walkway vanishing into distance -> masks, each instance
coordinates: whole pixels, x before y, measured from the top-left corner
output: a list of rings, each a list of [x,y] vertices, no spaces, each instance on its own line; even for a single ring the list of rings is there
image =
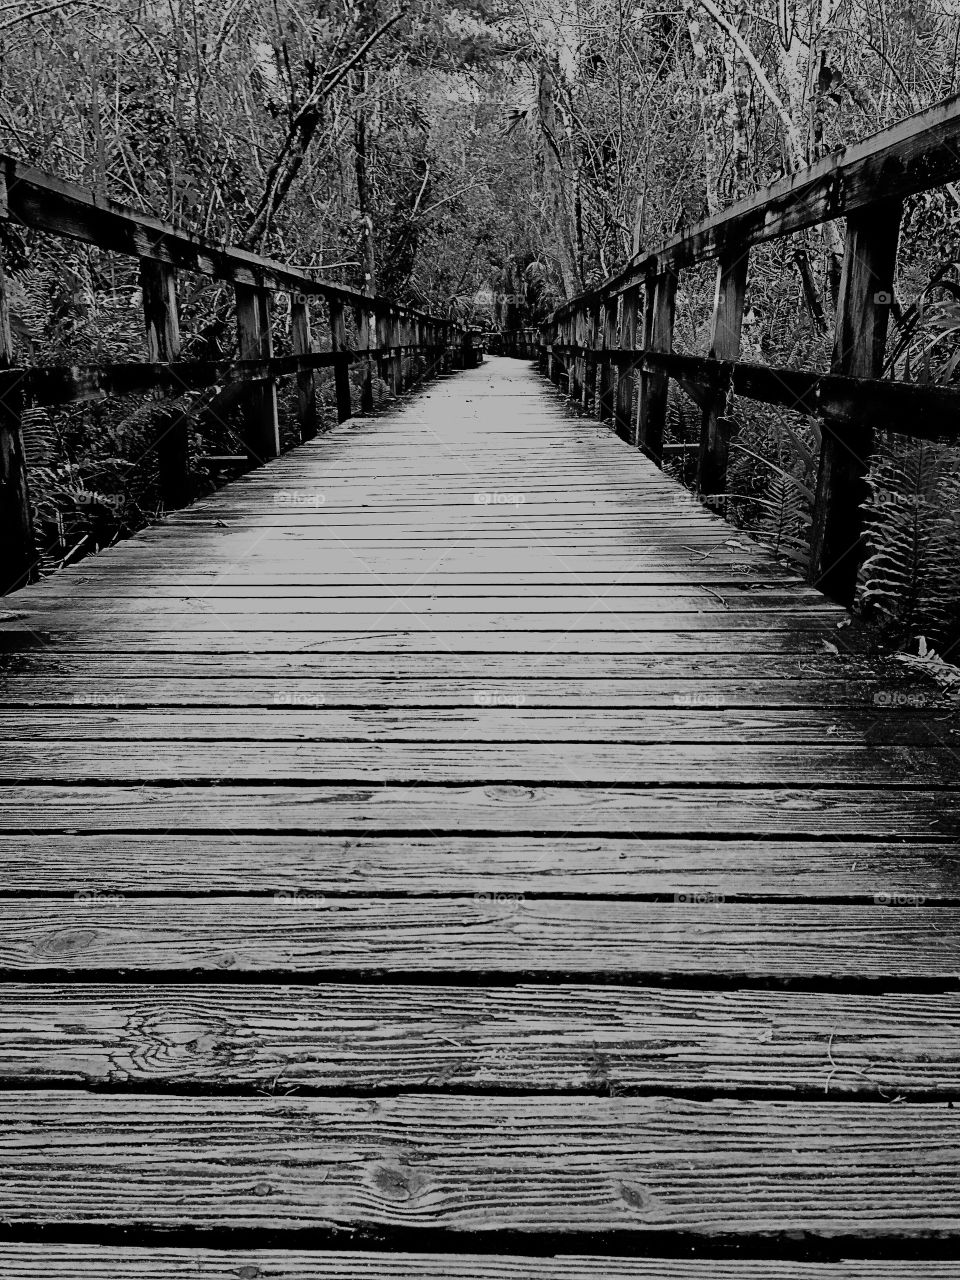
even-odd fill
[[[0,1265],[7,1277],[292,1280],[871,1280],[955,1276],[960,1216],[960,802],[956,721],[918,696],[898,701],[857,655],[847,617],[595,422],[572,417],[553,388],[521,362],[494,360],[436,383],[380,418],[350,421],[113,549],[2,602],[0,1000]]]

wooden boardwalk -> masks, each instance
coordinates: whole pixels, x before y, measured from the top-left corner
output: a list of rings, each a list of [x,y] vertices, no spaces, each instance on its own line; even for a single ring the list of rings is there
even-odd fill
[[[958,1274],[960,1230],[960,802],[957,723],[927,690],[894,694],[849,647],[847,617],[595,423],[572,418],[552,388],[519,362],[489,360],[374,419],[348,423],[125,543],[2,603],[0,962],[0,1266],[6,1279],[414,1280],[945,1280]]]

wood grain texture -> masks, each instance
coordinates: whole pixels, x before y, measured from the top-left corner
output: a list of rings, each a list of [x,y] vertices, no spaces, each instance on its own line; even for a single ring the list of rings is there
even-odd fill
[[[713,736],[741,732],[760,742],[782,731],[793,741],[860,738],[868,730],[875,741],[932,740],[955,727],[957,712],[936,689],[890,688],[858,678],[760,677],[755,679],[713,675],[708,689],[702,677],[549,678],[498,676],[479,664],[474,675],[465,669],[460,677],[292,675],[282,670],[262,670],[258,679],[230,673],[231,663],[210,667],[207,675],[142,676],[114,664],[116,675],[97,674],[101,663],[91,664],[90,674],[0,674],[0,719],[20,736],[39,737],[62,725],[61,737],[84,736],[95,726],[107,737],[124,722],[118,711],[148,710],[137,730],[138,736],[160,736],[179,725],[184,735],[233,736],[245,718],[237,709],[254,708],[275,713],[258,716],[257,736],[267,740],[282,728],[295,737],[330,723],[365,736],[375,723],[382,737],[403,736],[404,727],[430,722],[434,734],[453,733],[456,723],[475,725],[473,740],[481,740],[498,712],[507,717],[511,708],[523,709],[524,717],[535,711],[564,708],[567,714],[545,717],[558,741],[572,734],[593,735],[599,709],[611,713],[602,719],[617,734],[639,739],[657,722],[673,735],[700,725]],[[217,708],[215,718],[205,712],[176,716],[173,709]],[[667,712],[662,718],[636,714],[642,710]],[[60,665],[76,671],[79,665],[64,657]],[[754,711],[752,715],[722,715],[728,711]],[[333,715],[342,710],[359,711],[362,715]],[[40,715],[25,713],[29,707],[44,709]],[[423,718],[402,714],[416,708]]]
[[[0,785],[0,832],[100,832],[319,833],[518,834],[656,836],[764,836],[835,839],[841,837],[894,841],[960,839],[960,798],[955,790],[860,788],[628,788],[492,784],[469,787],[360,785],[290,786],[231,786],[225,783],[126,786]]]
[[[411,896],[486,893],[528,893],[579,897],[669,895],[681,892],[803,900],[846,898],[873,902],[876,895],[922,897],[927,903],[960,901],[960,848],[956,841],[905,843],[898,838],[880,842],[866,840],[794,841],[775,838],[701,839],[594,836],[377,836],[188,834],[175,831],[150,834],[0,834],[0,882],[8,893],[70,895],[83,891],[130,894],[209,894],[297,892]]]
[[[849,994],[763,991],[706,991],[561,984],[517,987],[350,985],[94,985],[41,987],[8,983],[0,1013],[0,1072],[7,1083],[30,1085],[251,1089],[285,1093],[305,1089],[355,1092],[409,1090],[629,1093],[692,1090],[731,1094],[744,1090],[889,1100],[912,1096],[956,1098],[960,1092],[960,994]]]
[[[636,1258],[579,1255],[542,1257],[507,1255],[365,1251],[229,1250],[40,1244],[22,1245],[0,1243],[0,1266],[9,1280],[195,1280],[198,1275],[207,1280],[902,1280],[955,1280],[956,1264],[950,1261],[926,1261],[908,1258],[817,1263],[784,1260]]]
[[[0,744],[0,782],[225,782],[234,787],[244,782],[315,783],[375,781],[382,784],[500,782],[531,785],[627,784],[639,787],[709,786],[748,787],[821,787],[826,776],[834,787],[951,788],[950,806],[960,803],[958,759],[953,746],[849,745],[785,745],[687,742],[658,744],[551,742],[547,733],[542,741],[514,742],[336,741],[270,741],[269,751],[258,741],[125,740],[63,741],[13,739]]]
[[[71,899],[20,898],[0,901],[0,969],[12,973],[36,971],[158,973],[176,972],[425,974],[494,973],[626,975],[660,979],[682,975],[743,980],[917,980],[955,987],[960,969],[960,908],[878,903],[839,906],[726,903],[682,893],[672,902],[546,899],[493,891],[458,898],[362,898],[279,891],[273,898],[130,898],[80,891]]]
[[[0,1211],[9,1224],[207,1226],[227,1221],[234,1227],[384,1231],[397,1228],[479,1233],[621,1231],[640,1238],[652,1232],[676,1231],[694,1238],[731,1239],[799,1233],[816,1238],[855,1235],[909,1238],[960,1235],[960,1114],[944,1105],[711,1101],[697,1104],[673,1099],[407,1096],[381,1099],[157,1097],[10,1091],[0,1095]]]

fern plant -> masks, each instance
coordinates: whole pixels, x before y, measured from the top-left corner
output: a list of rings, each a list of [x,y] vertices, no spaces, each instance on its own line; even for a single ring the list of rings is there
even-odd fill
[[[863,609],[899,631],[922,630],[942,644],[960,634],[960,582],[956,573],[960,560],[960,452],[943,445],[888,438],[879,443],[868,478],[869,496],[865,509],[865,531],[869,553],[860,573],[860,599]]]

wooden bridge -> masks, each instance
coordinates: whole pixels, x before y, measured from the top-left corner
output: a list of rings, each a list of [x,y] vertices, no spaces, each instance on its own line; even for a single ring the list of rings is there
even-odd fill
[[[499,357],[452,372],[463,337],[370,300],[332,296],[329,351],[313,352],[300,315],[300,351],[275,358],[265,338],[267,264],[198,255],[193,267],[257,276],[239,283],[239,322],[252,324],[261,354],[231,368],[247,380],[250,451],[277,441],[273,378],[294,376],[308,427],[315,370],[378,363],[399,394],[417,372],[444,372],[375,417],[351,417],[152,528],[4,600],[0,780],[0,1112],[0,1262],[7,1278],[290,1280],[943,1280],[955,1276],[960,1240],[960,814],[955,721],[924,686],[899,694],[863,655],[849,615],[665,477],[630,441],[583,415],[528,363]],[[11,387],[61,400],[225,372],[165,362],[176,342],[172,252],[188,252],[169,228],[144,245],[164,263],[147,301],[153,360],[141,369],[5,373],[6,493],[24,493]],[[624,346],[552,333],[544,357],[578,399],[625,410]],[[640,377],[699,377],[708,446],[723,434],[716,396],[751,376],[746,365],[669,365],[662,322],[653,347],[633,354]],[[64,191],[74,234],[113,236],[121,216]],[[855,401],[877,405],[876,384],[848,370],[816,392]],[[658,382],[619,434],[650,444]],[[375,323],[351,349],[336,306],[370,307]],[[26,505],[11,504],[6,535],[26,555]]]

